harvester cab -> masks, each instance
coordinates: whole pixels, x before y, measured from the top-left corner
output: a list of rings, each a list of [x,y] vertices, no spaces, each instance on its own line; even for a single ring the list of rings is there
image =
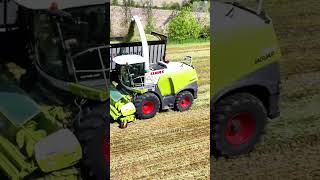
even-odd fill
[[[31,92],[25,96],[39,96],[41,104],[52,106],[52,101],[41,101],[52,95],[58,98],[65,105],[59,114],[64,116],[66,109],[70,117],[60,121],[56,116],[46,113],[42,120],[37,114],[35,119],[40,121],[33,121],[33,117],[27,118],[21,122],[14,115],[17,103],[27,110],[34,106],[29,98],[21,98],[12,90],[8,90],[10,97],[6,97],[7,93],[2,93],[0,84],[0,125],[4,122],[11,122],[10,129],[0,132],[0,149],[10,147],[4,151],[12,155],[0,153],[0,178],[4,174],[9,177],[18,177],[12,179],[23,179],[26,175],[32,179],[38,179],[29,176],[60,179],[79,179],[78,175],[83,179],[107,179],[109,158],[108,149],[108,136],[109,120],[108,116],[109,108],[108,98],[109,65],[110,67],[108,40],[108,16],[110,0],[95,0],[91,1],[79,0],[75,1],[69,0],[45,0],[41,1],[33,0],[14,0],[18,7],[17,16],[19,22],[24,21],[27,27],[28,33],[23,37],[27,39],[29,44],[28,53],[31,58],[31,62],[22,78],[19,79],[24,90],[29,90],[28,86],[37,87],[31,90],[44,90],[40,93]],[[21,161],[30,160],[30,164],[36,169],[25,170],[25,165],[16,164]],[[22,156],[18,159],[14,155],[25,151],[23,148],[27,148],[30,156]],[[2,137],[11,141],[11,145],[2,141]],[[32,135],[41,136],[38,138],[31,137]],[[19,113],[24,114],[21,108]],[[18,101],[12,101],[15,97]],[[7,113],[10,109],[13,113]],[[40,127],[40,132],[36,131]],[[23,132],[19,133],[20,128]]]
[[[138,119],[148,119],[154,117],[160,109],[174,108],[179,111],[185,111],[189,109],[197,95],[198,88],[197,81],[198,81],[197,74],[192,64],[192,59],[189,55],[186,59],[188,62],[170,62],[165,60],[150,64],[150,55],[148,43],[142,24],[138,16],[134,16],[129,29],[138,29],[140,39],[142,46],[141,54],[130,54],[117,56],[113,58],[113,63],[115,63],[115,68],[118,73],[117,89],[128,95],[132,96],[132,101],[137,109],[135,114]],[[131,33],[132,36],[135,33]]]
[[[171,71],[180,71],[186,69],[193,69],[192,62],[192,57],[188,55],[183,63],[178,62],[160,61],[154,64],[150,64],[149,55],[149,47],[147,41],[146,35],[144,31],[143,26],[138,16],[134,16],[131,23],[130,27],[136,26],[137,27],[142,44],[142,55],[134,55],[136,54],[128,55],[123,55],[115,57],[113,60],[120,72],[119,80],[120,79],[123,85],[129,88],[147,89],[150,90],[155,91],[156,86],[159,79],[162,75],[167,73]]]
[[[278,43],[272,20],[263,10],[262,0],[254,1],[256,0],[236,1],[230,1],[224,2],[213,1],[212,26],[214,36],[211,60],[211,75],[212,79],[210,91],[211,91],[211,127],[214,127],[211,136],[213,155],[217,157],[224,156],[235,156],[251,152],[260,140],[264,132],[268,118],[272,119],[279,116],[279,89],[280,80],[279,61],[281,57],[280,47]]]
[[[79,97],[93,100],[106,101],[107,97],[107,83],[109,79],[109,63],[107,42],[108,36],[107,30],[108,26],[107,14],[108,8],[106,0],[94,1],[79,1],[75,2],[71,1],[44,1],[38,2],[17,0],[18,4],[26,9],[28,13],[32,18],[32,26],[33,31],[32,52],[34,59],[35,73],[39,75],[40,79],[61,90],[69,92]]]

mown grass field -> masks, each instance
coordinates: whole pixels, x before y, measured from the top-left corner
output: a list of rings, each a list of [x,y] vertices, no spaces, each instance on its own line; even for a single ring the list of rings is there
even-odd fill
[[[182,113],[171,111],[158,113],[157,116],[149,120],[139,120],[130,124],[127,129],[119,129],[117,123],[111,124],[111,179],[209,179],[209,158],[209,129],[210,125],[209,120],[209,86],[210,75],[209,66],[210,42],[204,42],[202,43],[195,43],[180,45],[168,44],[167,55],[167,59],[173,61],[178,61],[183,59],[187,55],[193,56],[193,63],[199,75],[199,96],[191,110]]]
[[[320,145],[320,79],[320,23],[319,19],[320,15],[320,3],[316,0],[308,0],[304,1],[296,0],[270,0],[265,1],[267,12],[273,19],[275,27],[279,40],[283,55],[281,62],[281,74],[282,78],[281,93],[281,117],[270,122],[268,126],[263,140],[251,154],[245,156],[229,159],[212,160],[211,163],[212,178],[217,180],[226,179],[320,179],[320,155],[319,151]]]

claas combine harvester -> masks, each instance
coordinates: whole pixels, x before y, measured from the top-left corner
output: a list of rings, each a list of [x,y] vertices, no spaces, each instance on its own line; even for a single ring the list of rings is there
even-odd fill
[[[0,179],[99,179],[104,180],[108,178],[109,148],[108,143],[109,115],[108,89],[109,71],[108,32],[109,24],[109,2],[104,0],[82,1],[58,0],[54,1],[48,0],[39,1],[31,0],[4,0],[0,2],[1,24],[1,56],[3,55],[0,66]],[[20,79],[12,79],[8,76],[11,72],[7,65],[12,62],[24,68],[26,72]],[[61,119],[59,115],[53,113],[54,109],[44,110],[44,105],[62,107],[72,113],[70,117]]]
[[[281,55],[279,47],[271,18],[264,12],[262,0],[252,1],[256,8],[248,8],[251,6],[244,6],[246,1],[231,1],[219,2],[214,1],[212,4],[213,9],[212,14],[213,46],[212,50],[211,77],[211,149],[212,155],[217,157],[226,156],[235,156],[248,153],[253,150],[255,146],[260,140],[264,132],[268,118],[272,119],[278,117],[280,113],[278,104],[279,100],[280,83],[279,62]]]
[[[198,87],[197,83],[198,79],[196,71],[192,65],[192,59],[190,56],[186,57],[184,62],[170,62],[165,60],[166,41],[166,37],[160,34],[152,33],[153,38],[159,38],[159,40],[155,40],[148,42],[141,22],[139,17],[134,16],[130,26],[128,36],[123,38],[118,38],[115,40],[129,41],[126,43],[111,43],[111,77],[112,83],[110,91],[111,102],[110,113],[114,120],[120,120],[120,127],[125,128],[128,122],[134,121],[136,119],[148,119],[154,117],[159,110],[173,108],[178,111],[186,111],[192,106],[193,100],[197,98]],[[137,33],[141,42],[130,42],[131,39],[135,39]]]

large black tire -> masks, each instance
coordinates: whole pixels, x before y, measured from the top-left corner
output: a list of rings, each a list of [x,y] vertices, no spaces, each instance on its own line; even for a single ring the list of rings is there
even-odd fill
[[[260,140],[262,135],[263,135],[267,120],[266,110],[264,106],[259,99],[252,95],[245,93],[239,93],[227,97],[218,102],[213,108],[213,112],[211,117],[213,117],[213,123],[212,121],[213,129],[212,135],[213,141],[213,147],[212,151],[213,155],[217,157],[222,156],[236,156],[249,153],[253,150],[255,146]]]
[[[82,147],[83,157],[80,164],[81,166],[81,175],[83,179],[94,180],[106,180],[109,176],[109,154],[106,154],[109,149],[109,126],[108,122],[109,116],[104,113],[109,111],[109,105],[99,106],[87,107],[84,111],[82,115],[81,121],[76,130],[76,134],[79,140]],[[106,149],[106,145],[108,146]]]
[[[188,91],[183,91],[179,93],[176,98],[175,103],[174,109],[181,112],[186,111],[190,109],[193,103],[194,98],[192,93]]]
[[[149,119],[154,117],[159,110],[160,108],[160,101],[158,97],[155,94],[147,92],[147,93],[140,95],[136,96],[133,101],[134,104],[136,108],[136,118],[139,119]]]

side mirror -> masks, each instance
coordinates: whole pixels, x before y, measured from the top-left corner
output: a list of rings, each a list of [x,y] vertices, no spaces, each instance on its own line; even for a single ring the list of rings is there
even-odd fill
[[[265,23],[269,24],[271,21],[267,16],[265,12],[265,11],[262,10],[259,15],[265,22]]]

